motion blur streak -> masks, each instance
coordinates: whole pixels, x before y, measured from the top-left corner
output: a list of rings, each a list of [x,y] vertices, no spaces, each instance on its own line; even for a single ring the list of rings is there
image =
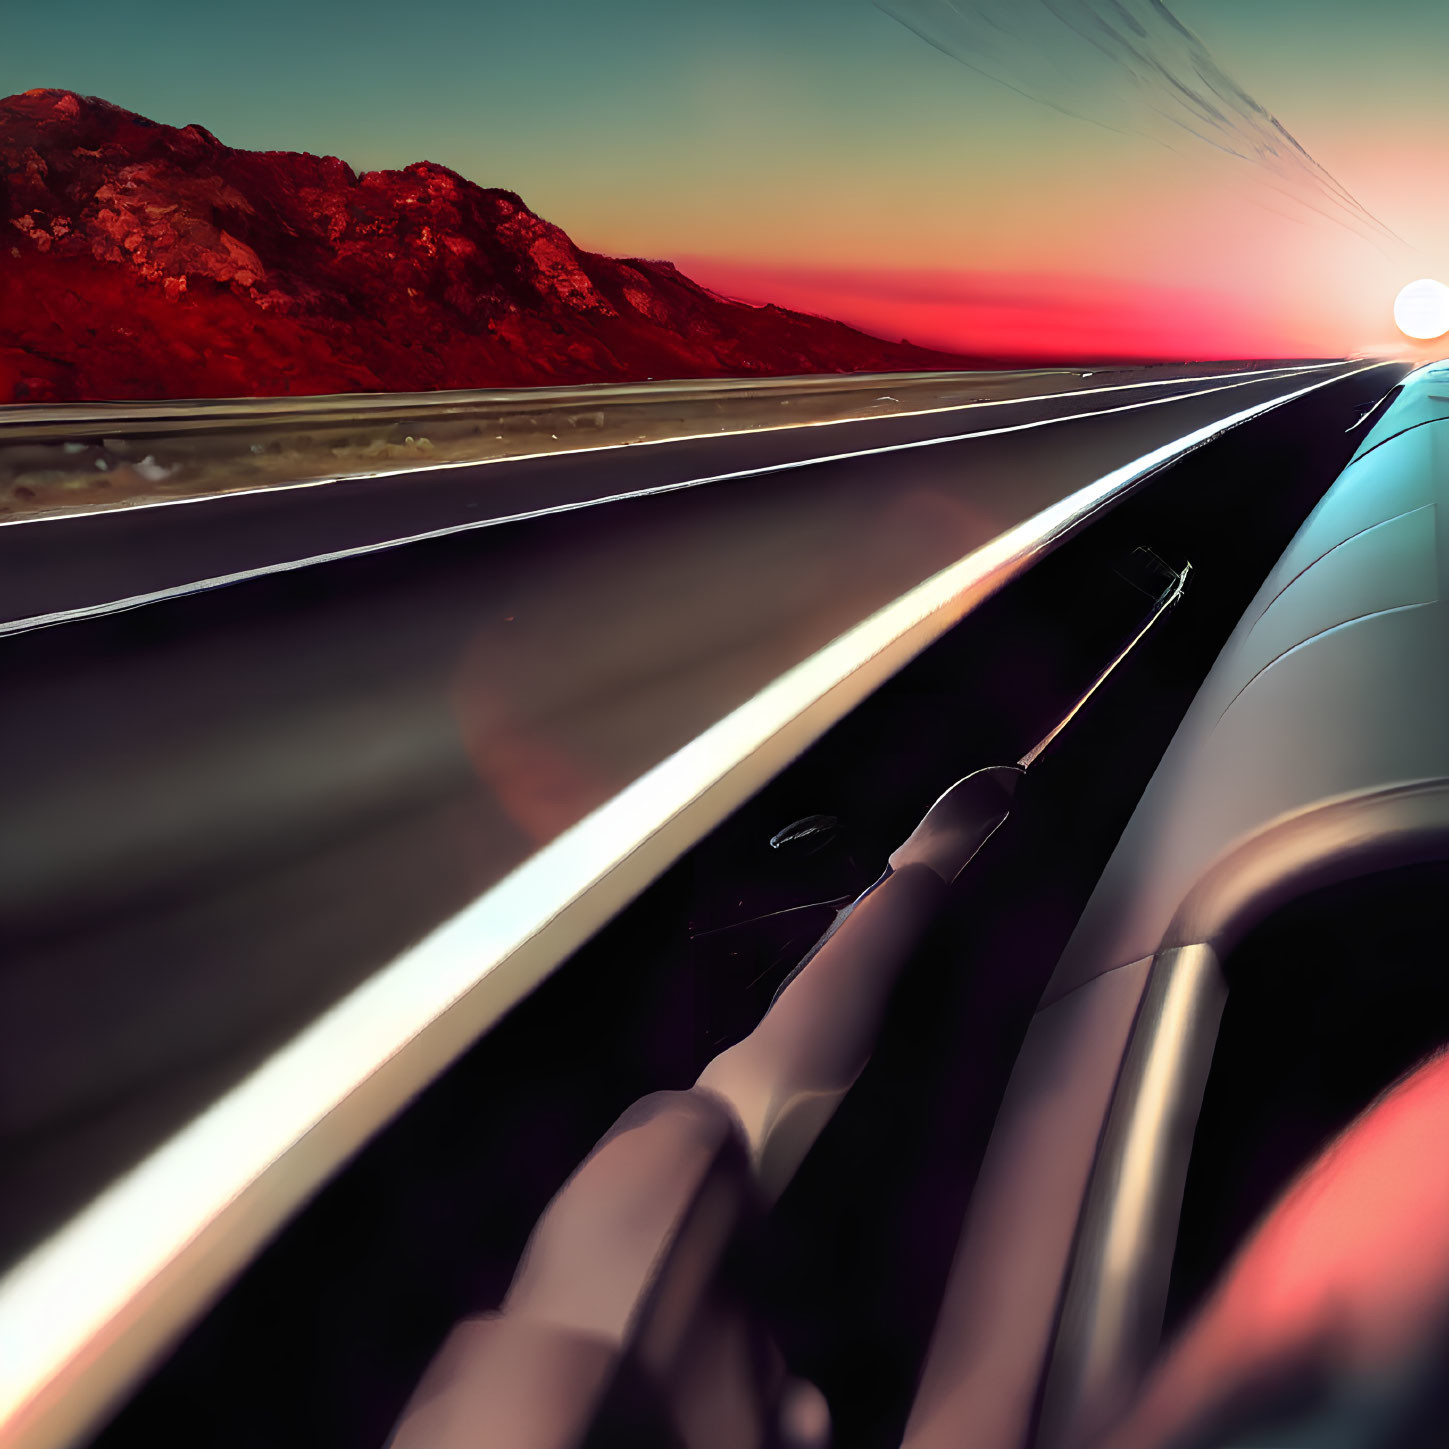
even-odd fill
[[[821,535],[820,521],[856,514],[872,553],[881,547],[876,515],[850,509],[848,492],[826,495],[814,480],[794,533],[773,490],[770,511],[781,548],[775,556],[734,554],[728,577],[748,580],[738,593],[768,599],[767,580],[784,575],[784,610],[759,619],[773,656],[754,665],[775,677],[675,745],[664,744],[685,718],[660,692],[645,717],[656,753],[613,795],[432,927],[409,921],[412,942],[376,969],[364,961],[333,1003],[0,1277],[0,1446],[33,1449],[73,1441],[197,1314],[277,1225],[366,1138],[653,879],[974,605],[1141,480],[1227,431],[1339,380],[1333,375],[1285,392],[1266,382],[1231,416],[1199,398],[1145,414],[1158,426],[1198,424],[1166,439],[1082,483],[1058,465],[1046,470],[1050,487],[1033,493],[1022,454],[1006,472],[1011,485],[993,517],[982,474],[950,464],[949,474],[980,506],[978,542],[945,540],[956,556],[922,577],[943,532],[933,511],[909,567],[873,580],[856,553]],[[326,933],[362,925],[370,952],[387,933],[365,915],[367,903],[427,892],[398,891],[399,874],[421,851],[389,849],[383,873],[348,878],[344,906],[322,922],[320,936],[301,931],[295,886],[308,867],[293,856],[280,874],[291,901],[280,910],[246,904],[251,924],[278,923],[307,969],[327,954]],[[520,694],[516,709],[535,718],[535,740],[566,724],[586,731],[585,748],[639,749],[638,661],[621,654],[602,682],[606,711],[624,694],[622,729],[576,696],[541,702]],[[554,671],[527,689],[571,678],[584,623],[598,621],[615,644],[640,646],[635,629],[618,626],[582,568],[547,578],[549,596],[577,590],[557,608],[567,626],[540,632]],[[197,955],[175,954],[209,990],[223,980],[263,989],[279,968],[293,975],[284,943],[247,941],[247,971],[197,971]],[[827,566],[836,554],[840,571],[818,575],[835,614],[803,628],[798,587],[802,537]],[[708,614],[683,608],[677,589],[655,592],[652,609],[696,647]],[[547,773],[526,823],[554,829],[564,818],[557,771]],[[1125,434],[1107,451],[1082,421],[1070,451],[1077,466],[1120,451]],[[684,519],[694,537],[720,550],[719,511]],[[744,683],[750,650],[742,639],[734,649],[705,650]],[[110,980],[118,949],[110,915],[101,971]],[[218,654],[214,634],[207,651],[243,682],[258,676]],[[429,652],[410,628],[393,636],[415,656]],[[214,947],[239,940],[232,925],[208,927]],[[758,514],[743,516],[740,537],[765,538]],[[56,1053],[47,1046],[51,1075],[72,1091],[77,1073],[56,1071]],[[697,712],[714,712],[700,685],[686,678]],[[618,540],[590,531],[604,556],[618,559]],[[826,638],[803,657],[786,656],[814,632]],[[25,1072],[20,1052],[8,1046],[0,1066]],[[881,495],[878,473],[857,484],[870,499]],[[712,500],[739,509],[741,493],[718,490]],[[225,1011],[227,1032],[246,1014],[233,1000]],[[203,1034],[194,1018],[183,1033],[190,1052]],[[53,1042],[31,1015],[26,1024],[31,1039]],[[646,530],[627,565],[651,551]],[[838,582],[854,578],[864,586],[850,599]],[[388,734],[407,726],[400,713],[384,722]],[[319,674],[315,654],[301,666],[308,680]],[[271,632],[257,646],[275,652],[281,636]],[[134,972],[126,982],[129,1006],[137,1007]],[[877,603],[864,618],[858,614],[874,586]],[[733,617],[739,598],[725,596],[723,618]],[[919,450],[908,456],[950,458],[944,450]],[[705,554],[679,555],[698,572]],[[722,600],[706,589],[701,606]]]
[[[1178,19],[1162,0],[876,0],[877,6],[954,60],[1051,109],[1116,130],[1144,135],[1170,145],[1187,134],[1218,151],[1259,167],[1279,191],[1371,241],[1401,241],[1299,143],[1286,127],[1219,64],[1202,40]]]

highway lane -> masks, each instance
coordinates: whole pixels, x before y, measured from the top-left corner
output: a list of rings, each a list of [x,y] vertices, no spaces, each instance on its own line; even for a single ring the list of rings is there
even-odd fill
[[[1306,384],[1300,376],[1037,428],[819,464],[452,534],[0,641],[7,700],[0,738],[10,770],[0,862],[0,921],[8,947],[0,987],[0,1240],[9,1255],[351,987],[473,899],[548,840],[800,660],[937,570],[1101,475],[1187,432]],[[1381,371],[1339,383],[1350,420],[1386,385]]]
[[[1336,365],[1245,371],[1190,369],[1185,376],[1111,373],[1021,377],[1022,397],[998,381],[978,387],[987,400],[955,408],[794,428],[771,428],[727,435],[445,467],[57,518],[0,524],[0,632],[21,629],[79,611],[91,611],[307,562],[540,514],[799,466],[819,457],[930,445],[945,437],[1024,428],[1106,410],[1156,405],[1189,394],[1216,392],[1225,400],[1262,379],[1331,376]]]

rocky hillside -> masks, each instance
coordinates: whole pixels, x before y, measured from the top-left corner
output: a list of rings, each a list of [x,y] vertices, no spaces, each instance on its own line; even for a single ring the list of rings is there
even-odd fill
[[[336,157],[232,150],[200,126],[167,127],[96,99],[41,89],[0,101],[0,401],[306,394],[599,382],[639,379],[922,369],[958,365],[955,358],[873,338],[840,324],[776,308],[744,305],[716,296],[664,262],[613,259],[582,251],[511,192],[481,187],[431,162],[360,175]]]

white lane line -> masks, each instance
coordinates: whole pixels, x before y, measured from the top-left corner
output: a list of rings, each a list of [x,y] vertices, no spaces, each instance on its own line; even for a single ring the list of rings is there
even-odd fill
[[[989,595],[1157,470],[1252,418],[1334,382],[1324,380],[1213,422],[1121,466],[948,566],[802,661],[546,846],[451,919],[361,984],[99,1196],[0,1279],[0,1449],[58,1449],[79,1439],[186,1329],[277,1229],[341,1163],[597,930],[799,753]]]
[[[1022,405],[1149,387],[1162,388],[1233,378],[1257,380],[1350,366],[1352,358],[1333,362],[1297,365],[1292,367],[1154,380],[1084,389],[1068,389],[1041,395],[999,398],[864,417],[828,419],[802,424],[788,421],[757,427],[588,446],[467,461],[412,463],[402,467],[360,470],[289,483],[277,483],[181,498],[163,499],[30,518],[0,520],[0,528],[58,524],[73,519],[210,503],[262,494],[281,493],[359,481],[524,462],[600,452],[622,452],[651,447],[769,433],[880,422],[975,410],[979,408]]]
[[[934,437],[766,465],[669,483],[464,523],[212,577],[120,599],[0,623],[0,637],[118,613],[261,578],[471,532],[623,502],[655,497],[703,486],[834,463],[989,438],[1179,402],[1258,383],[1263,379],[1250,379],[1188,393],[993,428]]]
[[[923,382],[960,386],[1007,378],[1085,377],[1173,366],[1168,363],[1097,366],[1094,370],[1070,367],[877,373],[800,374],[780,377],[734,377],[492,389],[461,389],[420,392],[344,393],[317,395],[113,401],[105,403],[0,404],[0,431],[10,425],[33,426],[36,421],[59,426],[74,423],[123,426],[180,420],[184,422],[230,420],[246,422],[256,417],[346,418],[356,413],[388,413],[415,409],[428,412],[478,411],[486,407],[523,411],[572,405],[590,407],[620,399],[633,403],[667,402],[741,392],[771,395],[864,391]],[[1321,361],[1253,369],[1258,372],[1306,371],[1329,364]],[[1333,362],[1360,360],[1349,356]]]

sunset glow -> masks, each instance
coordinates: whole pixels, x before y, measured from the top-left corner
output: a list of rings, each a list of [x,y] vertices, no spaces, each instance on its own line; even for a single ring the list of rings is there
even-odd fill
[[[1065,51],[1081,116],[1054,109],[952,58],[869,0],[744,1],[729,8],[629,0],[607,11],[564,0],[542,7],[367,7],[366,35],[336,70],[319,70],[311,59],[338,44],[327,12],[262,0],[240,37],[223,10],[197,9],[178,27],[169,8],[147,0],[139,7],[97,8],[82,31],[60,27],[54,8],[23,7],[7,30],[0,93],[54,85],[104,97],[167,125],[200,122],[233,148],[336,154],[358,170],[404,167],[426,157],[484,186],[507,188],[585,248],[618,257],[667,258],[727,295],[835,315],[887,338],[982,355],[1032,356],[1059,349],[1095,356],[1321,356],[1410,347],[1386,303],[1413,277],[1449,277],[1449,192],[1422,183],[1443,170],[1441,57],[1449,48],[1449,6],[1400,0],[1389,14],[1345,0],[1274,6],[1242,0],[1175,0],[1173,12],[1383,230],[1360,225],[1340,206],[1188,136],[1159,135],[1121,78]]]

